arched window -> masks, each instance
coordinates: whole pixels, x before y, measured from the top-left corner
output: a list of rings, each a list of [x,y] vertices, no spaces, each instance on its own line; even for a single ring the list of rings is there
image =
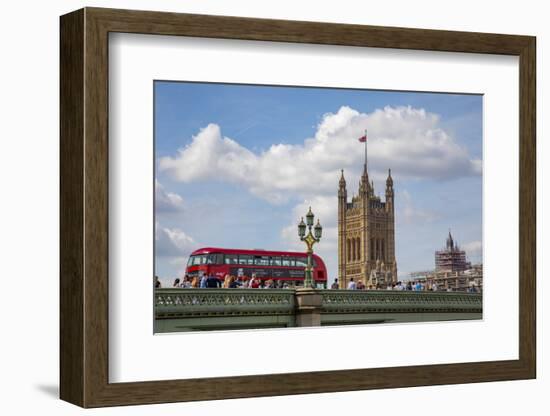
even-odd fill
[[[357,260],[361,260],[361,242],[359,236],[356,240],[357,246]]]
[[[375,259],[375,247],[374,238],[371,238],[370,241],[370,258],[373,262]]]
[[[382,239],[381,242],[381,257],[382,261],[386,262],[385,253],[385,239]]]
[[[346,243],[346,247],[347,257],[348,262],[351,261],[351,248],[350,239],[347,239]]]

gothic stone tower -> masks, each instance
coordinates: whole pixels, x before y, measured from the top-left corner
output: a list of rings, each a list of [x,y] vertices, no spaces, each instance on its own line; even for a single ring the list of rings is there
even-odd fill
[[[356,282],[360,280],[367,285],[372,282],[371,277],[375,275],[381,275],[387,276],[386,280],[397,281],[397,265],[395,257],[395,234],[394,195],[393,182],[390,169],[386,181],[385,202],[381,201],[380,197],[375,195],[373,182],[369,182],[366,162],[359,186],[359,193],[348,202],[346,183],[343,170],[339,181],[338,200],[338,271],[340,288],[346,288],[351,278]]]

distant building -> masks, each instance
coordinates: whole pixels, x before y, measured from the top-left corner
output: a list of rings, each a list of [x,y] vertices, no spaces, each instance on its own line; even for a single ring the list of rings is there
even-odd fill
[[[466,259],[466,255],[465,251],[461,250],[458,245],[453,239],[450,230],[446,242],[446,246],[444,250],[435,251],[435,272],[462,272],[470,268],[471,264]]]
[[[426,286],[427,291],[435,287],[439,290],[464,291],[473,290],[477,292],[481,292],[483,288],[483,268],[482,264],[471,265],[467,260],[465,251],[461,250],[449,231],[446,243],[445,249],[441,250],[435,252],[435,271],[410,272],[410,280],[423,282]]]
[[[385,285],[389,282],[397,282],[397,265],[395,257],[395,226],[393,181],[390,170],[386,181],[385,202],[381,201],[380,197],[374,194],[374,185],[369,181],[366,160],[360,182],[358,195],[354,196],[348,202],[346,183],[343,170],[340,179],[338,193],[338,273],[340,288],[346,288],[351,277],[356,283],[360,280],[368,286]]]
[[[423,282],[426,286],[426,290],[432,290],[435,284],[438,290],[446,290],[464,292],[474,289],[475,292],[483,292],[483,268],[482,264],[477,264],[472,266],[464,272],[437,272],[433,271],[429,272],[414,272],[409,275],[411,281],[418,281]]]

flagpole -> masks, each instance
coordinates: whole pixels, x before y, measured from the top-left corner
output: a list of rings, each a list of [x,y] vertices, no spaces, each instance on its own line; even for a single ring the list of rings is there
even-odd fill
[[[367,131],[365,128],[365,170],[367,170],[367,143],[368,139],[367,135]]]

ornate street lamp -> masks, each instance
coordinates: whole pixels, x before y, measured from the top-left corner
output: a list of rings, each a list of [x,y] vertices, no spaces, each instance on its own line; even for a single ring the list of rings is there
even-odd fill
[[[305,272],[304,287],[314,287],[312,267],[312,263],[313,245],[320,241],[322,234],[322,227],[318,219],[316,226],[313,227],[314,221],[314,215],[310,206],[306,217],[306,223],[304,223],[303,217],[298,225],[298,233],[300,240],[305,242],[307,246],[307,266]],[[307,226],[308,232],[306,236],[306,228]],[[312,234],[312,227],[314,229]]]

